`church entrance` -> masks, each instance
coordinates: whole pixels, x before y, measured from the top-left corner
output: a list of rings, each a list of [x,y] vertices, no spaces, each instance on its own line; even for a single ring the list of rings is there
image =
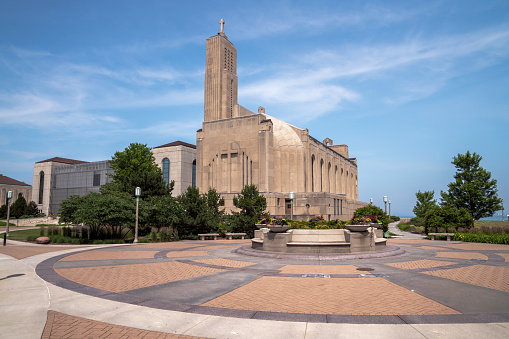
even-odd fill
[[[291,215],[292,209],[291,211],[292,207],[291,200],[289,199],[285,199],[285,214],[287,217]]]

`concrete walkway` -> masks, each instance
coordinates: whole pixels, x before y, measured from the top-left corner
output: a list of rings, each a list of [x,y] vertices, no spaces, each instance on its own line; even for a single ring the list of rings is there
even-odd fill
[[[28,245],[11,241],[0,250],[0,282],[0,338],[58,338],[67,336],[99,338],[104,337],[229,338],[507,338],[509,334],[509,246],[421,240],[389,240],[390,245],[406,249],[404,254],[393,257],[326,262],[322,261],[284,260],[246,257],[233,252],[236,248],[249,245],[249,241],[190,241],[141,245],[69,247]]]
[[[394,222],[389,224],[389,232],[396,235],[395,238],[401,239],[416,240],[422,240],[426,238],[424,235],[403,231],[398,227],[399,221],[398,222]]]

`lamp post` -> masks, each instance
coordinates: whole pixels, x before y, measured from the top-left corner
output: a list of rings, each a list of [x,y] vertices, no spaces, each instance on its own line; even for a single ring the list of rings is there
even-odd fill
[[[385,212],[387,215],[387,203],[388,199],[387,196],[384,196],[383,199],[385,206]]]
[[[140,187],[136,187],[135,191],[136,201],[136,210],[135,229],[135,236],[134,243],[137,243],[138,241],[138,218],[139,202],[139,198],[141,194],[141,189]]]
[[[9,234],[8,235],[9,231],[10,211],[10,201],[12,197],[12,191],[8,191],[7,196],[7,219],[6,230],[4,233],[4,237],[3,246],[6,246],[6,238]]]
[[[370,198],[370,205],[373,205],[373,198]]]
[[[290,220],[293,220],[293,204],[294,194],[295,193],[291,192],[290,191],[289,196],[291,207],[291,216]]]
[[[391,215],[391,200],[388,201],[389,207],[389,219]]]

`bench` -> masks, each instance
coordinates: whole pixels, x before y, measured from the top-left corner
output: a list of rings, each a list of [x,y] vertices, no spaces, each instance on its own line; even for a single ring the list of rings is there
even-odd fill
[[[242,238],[243,240],[246,235],[246,233],[226,233],[227,238],[228,240],[232,240],[232,236],[241,236],[241,240]]]
[[[205,240],[205,237],[213,237],[213,240],[217,240],[217,237],[220,235],[216,233],[210,233],[208,234],[198,234],[198,235],[200,238],[200,240]]]
[[[451,241],[451,239],[454,235],[454,233],[429,233],[427,234],[431,236],[431,240],[435,240],[435,236],[445,236],[443,235],[447,236],[447,241]]]

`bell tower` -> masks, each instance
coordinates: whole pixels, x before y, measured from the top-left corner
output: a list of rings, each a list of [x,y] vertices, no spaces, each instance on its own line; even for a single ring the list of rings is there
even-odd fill
[[[234,108],[238,102],[238,82],[236,72],[237,54],[236,49],[228,39],[224,32],[224,25],[225,21],[221,18],[220,25],[220,33],[207,39],[206,44],[206,65],[205,82],[204,105],[204,122],[232,118],[234,115]]]

